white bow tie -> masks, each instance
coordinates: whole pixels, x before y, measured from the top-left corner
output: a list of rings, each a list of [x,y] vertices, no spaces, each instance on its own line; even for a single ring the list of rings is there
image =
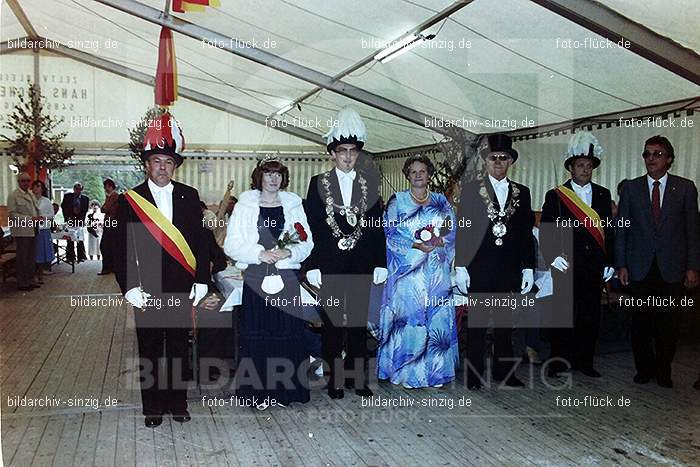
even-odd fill
[[[347,173],[340,171],[338,173],[340,181],[341,180],[347,179],[352,180],[354,181],[356,177],[356,171],[354,170],[348,173]]]
[[[169,184],[164,187],[160,187],[156,189],[156,194],[158,195],[162,192],[166,192],[171,194],[173,191],[174,186],[171,182],[171,184]]]

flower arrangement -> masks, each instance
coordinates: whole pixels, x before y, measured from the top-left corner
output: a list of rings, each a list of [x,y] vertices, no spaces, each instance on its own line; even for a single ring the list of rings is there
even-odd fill
[[[294,229],[294,232],[285,231],[282,237],[277,240],[277,248],[282,249],[292,244],[297,244],[307,240],[308,236],[302,224],[298,222],[293,225]]]

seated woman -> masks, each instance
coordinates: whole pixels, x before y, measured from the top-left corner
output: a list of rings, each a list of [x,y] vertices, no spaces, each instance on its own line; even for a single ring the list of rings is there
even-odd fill
[[[450,272],[455,253],[454,244],[456,229],[454,212],[445,195],[428,190],[429,181],[435,169],[428,157],[417,155],[407,159],[402,170],[411,185],[410,189],[395,194],[388,202],[384,217],[385,232],[387,241],[387,261],[388,275],[380,313],[379,346],[377,356],[378,377],[409,388],[438,387],[455,379],[455,368],[458,362],[458,344]]]
[[[286,405],[292,402],[307,403],[310,399],[306,370],[298,368],[309,361],[305,343],[305,321],[301,318],[298,273],[301,262],[307,258],[314,245],[300,196],[284,190],[289,184],[288,169],[279,160],[265,159],[259,163],[252,175],[252,190],[241,193],[228,224],[224,247],[225,253],[237,262],[236,266],[243,270],[244,282],[242,301],[242,312],[239,316],[239,362],[236,373],[237,397],[247,399],[246,405],[254,400],[261,411],[271,405]]]

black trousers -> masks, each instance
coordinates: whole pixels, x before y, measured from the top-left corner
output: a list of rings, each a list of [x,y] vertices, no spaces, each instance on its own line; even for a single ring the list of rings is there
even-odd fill
[[[562,328],[549,330],[551,349],[550,358],[560,358],[566,360],[572,366],[576,368],[592,368],[593,366],[596,345],[599,334],[601,315],[601,308],[600,303],[602,292],[602,284],[597,283],[575,283],[573,299],[573,328]],[[559,300],[565,299],[561,296]]]
[[[113,270],[114,262],[114,254],[116,230],[114,227],[104,227],[100,245],[100,250],[102,257],[102,271],[108,272]]]
[[[671,378],[671,363],[674,357],[679,333],[680,317],[677,309],[653,306],[632,307],[632,344],[636,370],[640,375],[648,377]],[[649,297],[680,297],[683,293],[683,283],[670,283],[663,281],[655,259],[651,268],[644,280],[630,283],[629,289],[632,297],[644,301]]]
[[[36,237],[15,237],[16,249],[16,268],[17,287],[27,287],[32,283],[36,270]]]
[[[322,319],[322,351],[323,359],[330,367],[328,387],[337,389],[350,380],[354,388],[361,388],[366,385],[365,368],[367,356],[367,327],[369,296],[372,274],[356,274],[340,275],[324,274],[322,278],[323,282],[319,297],[323,308]],[[344,348],[346,354],[345,359],[340,358]]]
[[[467,334],[467,350],[466,355],[468,360],[467,371],[467,382],[474,381],[478,381],[484,378],[485,370],[485,363],[484,359],[486,347],[485,342],[485,336],[488,328],[482,327],[468,327]],[[512,337],[512,328],[504,328],[494,327],[494,360],[492,363],[492,374],[494,379],[499,380],[505,379],[515,364],[513,360]],[[469,319],[467,315],[467,327]]]
[[[67,240],[66,255],[68,262],[72,262],[75,261],[75,248],[74,244],[76,244],[71,240]],[[79,261],[86,260],[87,258],[85,250],[84,241],[77,241],[77,258]]]
[[[180,413],[187,409],[187,383],[183,374],[187,369],[188,346],[188,334],[189,328],[177,327],[155,327],[152,319],[144,315],[148,313],[135,309],[136,329],[139,350],[140,384],[144,416],[161,415],[169,412],[175,414]],[[183,313],[179,310],[173,313]]]

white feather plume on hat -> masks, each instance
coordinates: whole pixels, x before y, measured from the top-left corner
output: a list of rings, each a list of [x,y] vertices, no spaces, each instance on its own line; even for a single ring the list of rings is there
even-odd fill
[[[367,132],[366,127],[361,117],[354,108],[347,106],[341,109],[333,121],[333,124],[329,130],[323,137],[325,138],[329,152],[339,144],[351,143],[356,144],[361,148],[364,144],[366,140]]]
[[[585,131],[580,131],[573,134],[569,141],[567,151],[564,156],[564,164],[568,169],[568,166],[575,157],[590,157],[594,162],[594,168],[600,164],[600,157],[604,151],[598,140],[591,132]]]

